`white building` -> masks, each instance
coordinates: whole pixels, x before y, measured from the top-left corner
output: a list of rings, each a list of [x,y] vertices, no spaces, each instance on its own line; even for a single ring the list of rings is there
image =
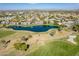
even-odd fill
[[[40,25],[44,24],[43,23],[43,21],[36,21],[35,24]]]
[[[65,22],[65,21],[62,23],[68,27],[72,27],[70,26],[74,25],[74,21],[69,21]]]

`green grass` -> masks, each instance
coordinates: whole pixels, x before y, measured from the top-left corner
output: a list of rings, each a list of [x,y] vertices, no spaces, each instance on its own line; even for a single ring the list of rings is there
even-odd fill
[[[5,37],[14,33],[16,32],[12,31],[0,30],[0,38]]]
[[[35,51],[27,55],[36,56],[79,56],[79,44],[75,45],[67,41],[63,41],[59,40],[61,41],[56,41],[47,43],[45,46],[39,47],[40,48]],[[77,36],[76,40],[79,40],[79,36]]]
[[[20,25],[26,27],[38,26],[35,24],[32,24],[28,25]],[[45,25],[53,26],[57,26],[59,25],[49,24],[42,24]],[[15,25],[9,25],[6,27],[11,26],[17,26]]]
[[[79,43],[79,36],[78,34],[75,40],[77,43],[78,45]]]

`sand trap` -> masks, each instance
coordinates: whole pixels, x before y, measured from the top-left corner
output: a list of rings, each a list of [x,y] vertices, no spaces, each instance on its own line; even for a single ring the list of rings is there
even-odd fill
[[[76,37],[76,35],[70,35],[68,39],[67,38],[68,41],[74,43],[72,44],[77,44],[74,40]]]

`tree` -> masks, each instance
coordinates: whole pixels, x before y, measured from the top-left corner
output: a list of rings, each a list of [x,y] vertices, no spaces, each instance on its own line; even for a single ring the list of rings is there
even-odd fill
[[[6,24],[3,24],[3,27],[6,27]]]
[[[79,24],[77,24],[73,26],[72,29],[73,30],[79,32]]]
[[[46,22],[44,19],[43,24],[47,24],[47,20]]]
[[[54,25],[58,25],[58,21],[54,20]]]

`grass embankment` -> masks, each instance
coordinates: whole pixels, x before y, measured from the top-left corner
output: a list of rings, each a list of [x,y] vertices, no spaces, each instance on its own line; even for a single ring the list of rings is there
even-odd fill
[[[28,25],[7,25],[7,27],[10,26],[18,26],[29,27],[41,25],[40,23],[39,25],[38,23],[37,25],[36,24],[32,24]],[[42,24],[42,25],[49,26],[57,26],[59,25],[47,24]]]
[[[72,56],[79,55],[79,35],[78,35],[76,39],[76,41],[78,44],[76,45],[73,44],[67,41],[61,41],[63,40],[51,42],[46,44],[46,45],[41,47],[37,50],[29,54],[29,55],[34,56]]]
[[[0,38],[5,37],[14,33],[16,33],[14,31],[10,31],[4,30],[0,30]]]

